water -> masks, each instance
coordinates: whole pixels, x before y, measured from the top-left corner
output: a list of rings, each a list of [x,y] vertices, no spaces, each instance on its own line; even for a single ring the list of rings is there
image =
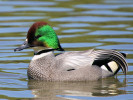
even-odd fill
[[[49,0],[45,1],[41,0],[27,0],[25,1],[21,0],[17,1],[13,0],[0,0],[0,100],[9,100],[7,99],[17,100],[21,99],[25,100],[32,99],[55,100],[88,100],[92,99],[97,100],[133,100],[133,1],[131,0],[75,0]],[[30,61],[33,55],[32,49],[28,49],[21,52],[14,53],[13,49],[17,47],[22,44],[25,39],[28,30],[31,25],[37,21],[47,21],[55,30],[60,40],[62,46],[66,51],[70,51],[79,50],[77,51],[85,50],[93,48],[100,49],[117,49],[122,52],[128,53],[127,59],[126,59],[129,65],[128,71],[126,79],[121,70],[116,77],[114,77],[92,82],[48,82],[28,81],[27,76],[27,68]]]

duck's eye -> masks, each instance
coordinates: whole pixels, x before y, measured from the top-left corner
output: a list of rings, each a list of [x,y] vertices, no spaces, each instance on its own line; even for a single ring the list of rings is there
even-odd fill
[[[41,37],[41,35],[37,35],[36,37],[35,35],[35,39],[39,39],[37,38]]]

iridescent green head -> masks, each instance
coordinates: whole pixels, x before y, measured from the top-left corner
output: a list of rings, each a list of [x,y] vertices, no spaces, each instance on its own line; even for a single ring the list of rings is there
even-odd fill
[[[63,50],[60,45],[58,38],[55,32],[51,26],[45,22],[37,22],[33,24],[30,28],[28,32],[27,37],[25,44],[28,44],[29,47],[39,47],[37,46],[41,47],[44,47],[49,49],[53,49],[61,51],[63,51]],[[25,48],[23,48],[19,49],[18,47],[16,50],[15,48],[15,51],[19,51],[23,49]]]

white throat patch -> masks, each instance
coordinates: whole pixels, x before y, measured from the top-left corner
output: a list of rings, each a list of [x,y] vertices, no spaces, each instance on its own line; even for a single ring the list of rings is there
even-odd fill
[[[36,60],[43,57],[51,54],[52,53],[54,52],[46,52],[48,53],[43,53],[39,55],[35,55],[32,59],[32,60]]]

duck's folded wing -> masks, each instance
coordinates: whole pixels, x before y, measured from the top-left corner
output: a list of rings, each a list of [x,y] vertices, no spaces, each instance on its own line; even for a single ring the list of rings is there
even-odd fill
[[[127,70],[127,66],[128,66],[123,55],[119,52],[114,50],[92,50],[94,49],[82,52],[67,52],[63,54],[62,54],[58,57],[57,57],[59,61],[61,68],[59,69],[70,71],[86,67],[88,66],[89,68],[95,66],[100,67],[101,69],[109,71],[113,73],[114,74],[115,74],[120,70],[118,69],[122,69],[125,74],[126,74]]]
[[[96,65],[104,69],[108,69],[107,70],[114,73],[115,74],[120,70],[118,69],[122,69],[123,72],[126,76],[127,68],[128,70],[128,65],[126,61],[125,60],[125,54],[123,53],[121,53],[115,50],[96,50],[95,52],[94,50],[90,57],[95,58],[95,59],[92,65]]]
[[[91,49],[92,50],[84,51],[78,51],[70,52],[66,52],[60,55],[56,56],[57,62],[58,60],[58,64],[60,67],[60,69],[69,71],[74,70],[88,66],[91,66],[94,60],[94,58],[90,58],[89,56],[93,50]]]

